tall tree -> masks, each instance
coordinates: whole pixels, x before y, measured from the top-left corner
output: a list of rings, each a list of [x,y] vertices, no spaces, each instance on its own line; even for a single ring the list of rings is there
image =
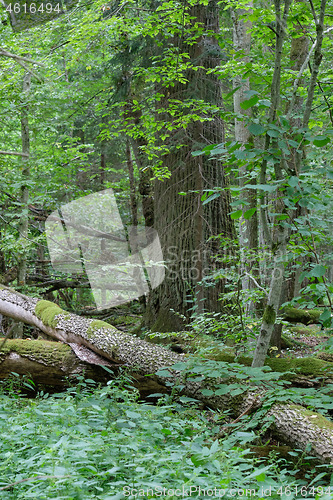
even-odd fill
[[[288,226],[283,220],[287,214],[287,207],[283,195],[278,198],[279,216],[276,224],[275,255],[275,260],[267,304],[262,321],[260,333],[254,355],[252,367],[263,366],[273,331],[280,302],[281,294],[285,277],[285,269],[287,246],[290,235]],[[324,23],[326,4],[326,0],[321,0],[319,18],[313,10],[316,29],[316,39],[311,50],[306,58],[296,79],[290,105],[290,110],[294,110],[295,102],[297,98],[297,91],[300,79],[312,53],[314,51],[312,71],[302,117],[302,130],[308,128],[319,70],[322,59],[322,48],[324,32]],[[281,62],[289,9],[292,0],[285,0],[283,12],[281,0],[275,0],[276,30],[275,65],[272,86],[270,114],[270,121],[273,122],[277,115],[277,111],[280,95],[281,69]],[[276,180],[281,183],[285,173],[298,177],[301,171],[304,154],[303,148],[297,147],[291,171],[284,156],[279,161],[275,161],[274,167]],[[269,145],[270,140],[266,138],[266,146]],[[261,168],[265,169],[265,162]]]
[[[242,105],[244,101],[250,98],[249,57],[251,46],[251,36],[252,22],[247,18],[252,12],[253,2],[249,2],[246,8],[240,8],[232,11],[233,29],[233,41],[235,53],[236,65],[239,66],[238,74],[233,78],[233,85],[234,91],[233,96],[235,117],[235,140],[239,142],[243,148],[253,141],[248,125],[245,119],[252,116],[252,108],[243,109]],[[239,183],[241,190],[241,201],[246,203],[246,211],[253,210],[253,215],[249,218],[241,218],[239,232],[239,242],[241,253],[241,265],[242,287],[244,292],[255,288],[255,284],[250,278],[249,273],[255,274],[258,281],[259,267],[257,256],[258,252],[258,218],[256,209],[257,207],[257,194],[256,190],[250,189],[244,189],[246,183],[256,184],[256,177],[254,177],[245,162],[240,168]],[[246,302],[246,312],[251,313],[254,308],[254,304],[251,300]]]
[[[215,279],[214,272],[220,268],[221,247],[217,235],[229,240],[235,237],[234,227],[230,217],[230,200],[224,167],[219,160],[191,155],[193,151],[212,144],[224,142],[224,127],[220,114],[222,106],[221,83],[214,71],[220,62],[220,50],[217,40],[219,29],[219,12],[216,0],[210,0],[208,4],[198,3],[192,6],[189,13],[189,23],[180,34],[174,35],[171,48],[178,57],[177,65],[181,67],[186,53],[190,63],[183,76],[168,86],[165,82],[159,106],[160,119],[165,123],[164,130],[168,130],[168,124],[174,124],[176,118],[173,107],[182,101],[183,107],[181,119],[185,125],[167,134],[169,152],[164,158],[164,165],[170,172],[170,178],[155,181],[154,189],[155,211],[155,226],[159,235],[167,266],[165,281],[150,294],[147,321],[154,330],[167,331],[180,329],[195,307],[199,310],[215,311],[220,309],[219,298],[225,287],[222,279]],[[222,188],[218,196],[214,195],[209,199],[207,193],[217,187]]]

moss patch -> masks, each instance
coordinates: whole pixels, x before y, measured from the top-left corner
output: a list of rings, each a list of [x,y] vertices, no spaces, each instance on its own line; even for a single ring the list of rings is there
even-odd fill
[[[70,314],[62,309],[57,305],[52,302],[44,300],[41,300],[36,304],[35,309],[35,313],[38,318],[47,326],[55,328],[57,327],[57,323],[56,316],[61,314],[61,315],[69,318]]]
[[[313,323],[318,323],[318,321],[322,311],[318,310],[307,310],[292,308],[286,308],[283,314],[284,319],[288,321],[293,322],[302,323],[306,325]]]
[[[267,323],[268,324],[274,324],[276,320],[276,311],[275,311],[273,306],[269,305],[267,305],[264,311],[263,317],[263,321]]]
[[[297,405],[290,405],[289,407],[297,409],[304,417],[308,417],[311,422],[312,423],[323,429],[329,430],[331,433],[333,430],[333,422],[328,420],[322,415],[306,409],[304,407]]]
[[[43,362],[47,361],[54,366],[56,364],[62,365],[67,357],[73,357],[72,350],[67,344],[43,340],[12,339],[8,339],[2,348],[1,353],[7,354],[11,352],[15,352],[21,356]]]
[[[87,331],[87,336],[90,337],[98,330],[102,329],[102,328],[111,330],[111,325],[103,321],[99,320],[93,320],[90,325]]]
[[[325,375],[333,375],[333,364],[320,359],[310,357],[308,358],[299,358],[295,359],[281,358],[266,358],[265,365],[270,367],[274,372],[285,372],[290,371],[295,372],[296,375],[299,374],[312,377],[322,377]],[[217,354],[211,353],[205,357],[219,361],[230,362],[236,362],[250,367],[252,363],[252,357],[242,356],[236,357],[229,353],[221,351]],[[286,377],[292,379],[293,375]]]
[[[319,359],[327,361],[333,363],[333,352],[319,352],[317,356]]]
[[[289,359],[285,358],[281,359],[277,358],[273,359],[268,359],[265,364],[271,367],[273,371],[281,372],[290,370],[303,375],[316,377],[317,376],[322,376],[328,374],[328,373],[333,374],[333,365],[322,360],[311,357],[305,358]]]

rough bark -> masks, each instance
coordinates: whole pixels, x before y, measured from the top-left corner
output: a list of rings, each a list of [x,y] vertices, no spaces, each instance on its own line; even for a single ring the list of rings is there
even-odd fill
[[[94,353],[85,348],[86,354],[86,361],[80,359],[69,345],[63,343],[44,340],[35,340],[11,339],[6,341],[0,350],[0,379],[4,379],[10,376],[12,372],[22,375],[27,375],[32,379],[34,383],[55,387],[62,387],[68,385],[68,377],[72,378],[78,375],[84,375],[97,381],[106,381],[106,372],[97,364],[103,364],[112,368],[113,365]]]
[[[169,152],[164,158],[164,166],[168,168],[171,174],[169,178],[155,181],[155,228],[158,232],[167,268],[164,282],[150,294],[147,321],[151,329],[157,331],[174,331],[183,329],[184,323],[190,317],[194,305],[198,311],[203,308],[210,311],[222,309],[218,299],[224,288],[223,280],[209,278],[219,268],[224,266],[218,261],[222,255],[220,242],[216,237],[231,239],[235,237],[233,224],[228,214],[231,210],[229,192],[224,188],[219,197],[204,205],[202,203],[202,195],[211,189],[227,187],[227,183],[223,165],[219,159],[214,159],[204,156],[192,156],[192,152],[212,144],[218,144],[224,141],[224,125],[215,108],[222,108],[221,91],[221,82],[213,72],[207,73],[211,69],[216,68],[220,62],[220,51],[216,36],[219,30],[218,20],[219,16],[217,2],[211,1],[206,5],[193,5],[190,13],[193,18],[193,25],[198,22],[205,32],[209,31],[210,35],[199,35],[194,44],[192,34],[187,43],[186,36],[173,39],[173,47],[179,47],[180,53],[187,52],[192,63],[202,68],[195,71],[191,69],[185,72],[186,83],[177,82],[163,90],[163,97],[159,103],[159,118],[167,127],[158,133],[166,132],[166,142]],[[173,123],[172,102],[187,102],[190,98],[194,102],[182,110],[186,127],[169,132],[167,128],[168,123]],[[203,102],[207,103],[204,109],[196,109],[196,102]],[[200,115],[201,120],[188,119],[191,113]],[[223,248],[227,249],[228,244],[224,243]]]
[[[48,335],[71,345],[86,347],[114,363],[128,365],[135,368],[139,375],[153,375],[157,370],[175,363],[186,360],[185,356],[174,353],[159,346],[150,344],[142,340],[121,332],[106,323],[76,316],[60,309],[57,305],[47,301],[43,301],[25,296],[5,287],[0,287],[0,313],[32,325],[36,326]],[[280,436],[288,443],[296,443],[299,448],[305,449],[309,441],[313,447],[311,453],[323,462],[333,463],[333,423],[320,415],[312,413],[294,405],[279,405],[271,408],[269,413],[275,417],[273,431]],[[205,404],[223,411],[229,409],[232,415],[237,416],[251,407],[256,408],[258,397],[257,390],[250,391],[237,397],[233,397],[229,394],[218,396],[207,396],[202,394],[203,385],[190,379],[182,380],[184,393],[200,400]],[[170,380],[174,382],[179,381],[180,373],[175,370],[170,370]],[[155,379],[161,383],[165,384],[165,379],[155,375]]]
[[[26,375],[33,381],[37,388],[41,385],[49,390],[58,390],[66,387],[76,381],[78,375],[105,384],[112,376],[109,371],[104,370],[103,365],[117,374],[120,365],[112,363],[82,345],[72,343],[68,345],[63,343],[45,340],[15,339],[9,339],[0,349],[0,379],[7,379],[14,372],[20,375]],[[142,398],[154,393],[167,393],[166,387],[150,377],[145,377],[132,370],[133,386],[138,389]]]

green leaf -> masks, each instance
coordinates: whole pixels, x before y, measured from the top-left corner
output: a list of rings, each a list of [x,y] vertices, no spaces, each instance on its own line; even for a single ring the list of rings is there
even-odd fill
[[[298,186],[299,179],[297,178],[299,177],[293,176],[288,180],[288,185],[292,187],[294,187]]]
[[[238,210],[234,212],[229,213],[231,214],[230,215],[231,219],[239,219],[242,215],[242,210]]]
[[[316,264],[310,272],[309,275],[310,277],[314,277],[319,278],[325,275],[326,271],[326,267],[320,264]]]
[[[206,396],[210,396],[214,394],[214,391],[213,391],[209,389],[202,389],[202,395]]]
[[[228,152],[226,151],[228,150],[224,147],[217,147],[211,150],[211,155],[216,154],[220,154]]]
[[[161,377],[170,377],[172,376],[170,372],[167,370],[162,370],[164,369],[157,371],[156,374],[157,375]]]
[[[256,95],[255,95],[250,98],[250,99],[243,101],[240,105],[241,108],[245,110],[249,109],[250,108],[256,104],[258,103],[259,99],[260,98]]]
[[[318,136],[313,140],[313,144],[318,147],[322,147],[329,143],[330,142],[330,138],[326,136]]]
[[[280,132],[276,130],[271,129],[267,131],[267,134],[271,137],[276,138],[280,136]]]
[[[244,96],[248,99],[249,99],[254,96],[258,95],[258,92],[254,90],[247,90],[244,92]]]
[[[248,127],[249,132],[253,135],[256,136],[261,134],[265,132],[265,128],[261,125],[257,123],[251,123]]]
[[[219,197],[220,197],[221,193],[219,192],[217,192],[211,195],[206,199],[204,200],[202,204],[204,205],[210,202]]]
[[[302,207],[308,207],[312,203],[310,199],[308,198],[302,198],[298,200],[298,204]]]
[[[219,448],[219,444],[218,440],[215,440],[212,445],[210,449],[210,453],[213,454],[217,452]]]
[[[229,386],[227,385],[220,387],[220,389],[219,389],[214,393],[217,395],[222,395],[229,394],[230,392]]]
[[[248,184],[242,189],[256,189],[268,192],[272,192],[276,190],[277,188],[277,186],[276,185],[264,184],[259,184],[251,185],[253,184]]]
[[[329,309],[327,307],[320,316],[319,319],[323,324],[326,327],[331,325],[331,313]]]
[[[241,160],[254,158],[258,155],[256,153],[251,151],[245,150],[239,150],[234,152],[234,154],[236,158]]]
[[[246,219],[250,219],[255,212],[256,212],[257,208],[258,207],[253,207],[255,208],[252,208],[244,212],[244,218]]]
[[[270,107],[271,103],[270,101],[266,99],[261,99],[263,100],[259,100],[258,103],[261,106],[266,107]]]

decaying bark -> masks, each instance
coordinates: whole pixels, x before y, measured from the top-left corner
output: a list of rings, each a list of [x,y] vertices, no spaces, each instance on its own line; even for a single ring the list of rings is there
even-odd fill
[[[14,372],[20,375],[25,375],[36,384],[36,388],[41,385],[53,390],[59,390],[74,382],[77,376],[82,376],[104,384],[111,378],[110,368],[117,376],[119,365],[108,361],[82,345],[76,344],[67,344],[47,340],[9,339],[0,347],[0,379],[7,379]],[[139,390],[141,399],[153,393],[167,393],[167,388],[151,378],[143,376],[132,371],[133,386]],[[107,371],[102,367],[108,367]]]
[[[73,378],[78,375],[84,375],[97,381],[104,381],[108,379],[110,375],[98,364],[103,364],[112,368],[113,365],[90,351],[89,354],[95,355],[95,358],[86,356],[86,360],[81,360],[70,346],[64,343],[41,340],[36,340],[10,339],[5,342],[0,351],[0,379],[6,379],[14,372],[21,375],[27,375],[34,383],[39,384],[56,387],[62,387],[68,385],[68,378]]]
[[[107,323],[77,316],[62,310],[54,303],[25,296],[5,287],[0,287],[0,313],[40,328],[46,334],[68,344],[75,344],[75,349],[79,350],[84,346],[114,363],[128,365],[135,369],[138,374],[143,376],[153,374],[160,369],[186,360],[185,356],[170,351],[158,345],[151,344],[143,340],[119,331]],[[303,408],[293,405],[277,406],[270,409],[270,414],[276,416],[274,424],[274,432],[283,438],[285,442],[297,443],[298,448],[305,449],[310,440],[312,447],[312,454],[324,462],[333,462],[333,423],[318,414],[312,414],[308,417]],[[198,382],[193,382],[190,378],[182,380],[184,393],[201,401],[205,404],[223,411],[228,409],[234,417],[246,410],[249,405],[253,406],[253,401],[258,399],[258,395],[255,389],[235,398],[229,394],[207,396],[202,393],[203,385]],[[180,373],[175,370],[170,370],[170,380],[179,383]],[[165,385],[165,378],[154,375],[155,380]]]

